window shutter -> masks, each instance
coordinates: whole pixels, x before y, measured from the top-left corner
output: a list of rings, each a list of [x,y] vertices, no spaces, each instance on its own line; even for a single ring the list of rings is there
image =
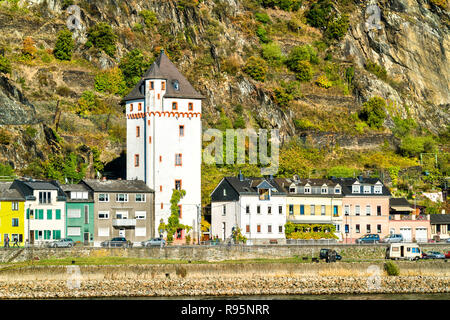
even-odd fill
[[[47,211],[47,219],[50,220],[52,219],[52,211],[53,210],[49,209]]]
[[[61,211],[60,209],[56,209],[55,216],[56,220],[60,220],[61,218]]]

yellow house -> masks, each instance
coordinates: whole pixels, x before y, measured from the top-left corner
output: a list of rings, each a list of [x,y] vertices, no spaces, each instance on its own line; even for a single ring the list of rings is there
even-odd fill
[[[25,199],[18,190],[9,188],[13,182],[1,182],[0,185],[0,245],[5,246],[5,239],[9,238],[9,246],[14,246],[16,238],[19,246],[24,246],[25,231],[24,229],[25,221],[24,207],[25,205]]]
[[[339,184],[327,179],[304,179],[294,176],[294,179],[279,179],[279,184],[283,184],[287,193],[286,198],[286,208],[287,222],[291,222],[295,224],[330,224],[336,227],[336,235],[342,240],[342,189]]]

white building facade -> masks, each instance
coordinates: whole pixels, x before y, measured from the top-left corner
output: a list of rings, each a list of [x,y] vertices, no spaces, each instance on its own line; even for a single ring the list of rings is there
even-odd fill
[[[166,224],[170,214],[170,200],[174,189],[184,189],[186,194],[179,204],[180,223],[193,227],[194,240],[198,233],[200,220],[201,198],[201,163],[202,127],[201,120],[203,96],[197,92],[162,51],[160,55],[129,95],[124,99],[126,108],[127,126],[127,180],[139,179],[144,181],[155,193],[155,234],[159,234],[158,227],[162,219]],[[183,239],[186,235],[178,231],[174,239]]]
[[[276,183],[274,180],[261,178],[245,178],[240,175],[240,177],[225,177],[211,194],[211,233],[212,237],[217,237],[223,241],[231,240],[234,228],[239,228],[242,235],[248,239],[247,243],[252,244],[283,243],[285,240],[285,232],[284,227],[286,223],[286,195]]]

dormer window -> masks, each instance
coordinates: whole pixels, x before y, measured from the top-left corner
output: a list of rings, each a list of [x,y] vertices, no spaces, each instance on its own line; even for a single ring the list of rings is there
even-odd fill
[[[341,188],[340,187],[336,187],[334,191],[336,195],[337,194],[341,194]]]
[[[295,193],[296,192],[296,188],[294,187],[290,187],[289,192],[291,193]]]
[[[270,200],[270,190],[268,189],[258,189],[259,199],[260,200]]]
[[[223,195],[224,197],[227,196],[226,189],[223,189]]]
[[[309,186],[305,186],[304,189],[304,193],[307,194],[311,194],[311,187]]]
[[[179,84],[178,80],[173,80],[172,83],[173,87],[177,92],[179,89]]]
[[[377,194],[382,194],[382,186],[378,186],[378,185],[374,187],[374,193]]]
[[[357,185],[353,185],[352,188],[352,193],[360,193],[360,186],[358,183]]]
[[[364,186],[363,189],[364,194],[370,194],[371,192],[371,186]]]
[[[327,194],[328,193],[328,189],[327,186],[322,186],[321,189],[321,194]]]

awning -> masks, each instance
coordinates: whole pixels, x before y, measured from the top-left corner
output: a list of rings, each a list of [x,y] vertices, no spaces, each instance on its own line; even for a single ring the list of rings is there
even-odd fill
[[[395,211],[410,211],[410,212],[414,211],[414,209],[408,206],[391,206],[390,208]]]

